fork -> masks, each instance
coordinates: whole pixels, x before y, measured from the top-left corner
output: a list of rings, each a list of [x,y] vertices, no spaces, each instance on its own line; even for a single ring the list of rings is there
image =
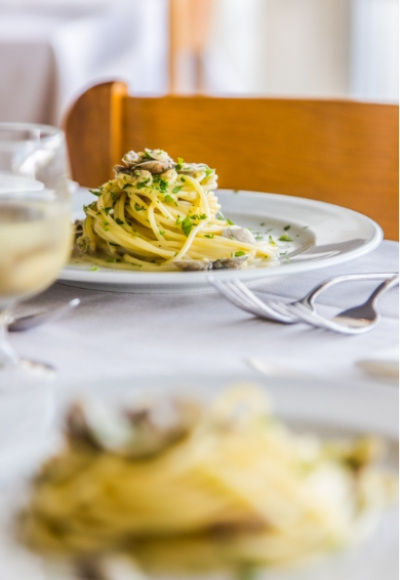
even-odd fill
[[[380,318],[375,308],[375,304],[379,296],[394,286],[399,284],[399,275],[394,275],[384,281],[374,290],[366,301],[358,306],[352,307],[341,312],[331,319],[324,318],[301,303],[293,304],[288,304],[288,311],[293,315],[297,316],[300,321],[305,322],[313,326],[347,334],[361,334],[371,329],[376,325]]]
[[[366,274],[353,274],[337,276],[321,283],[315,287],[302,298],[288,303],[278,300],[270,300],[266,302],[262,301],[239,280],[221,281],[209,276],[209,282],[223,295],[232,303],[243,310],[262,318],[289,324],[301,321],[315,324],[319,321],[321,323],[330,321],[317,315],[314,309],[314,304],[315,300],[320,293],[329,287],[341,282],[360,280],[370,280],[386,278],[392,279],[398,274],[392,273],[370,273]],[[310,316],[314,317],[311,319],[307,318]]]

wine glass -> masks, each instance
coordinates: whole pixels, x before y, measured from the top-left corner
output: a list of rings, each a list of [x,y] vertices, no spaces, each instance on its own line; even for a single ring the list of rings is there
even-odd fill
[[[29,384],[32,379],[47,373],[52,367],[44,363],[20,358],[11,346],[7,338],[7,324],[9,320],[9,309],[22,300],[39,293],[52,284],[71,253],[72,233],[70,214],[68,158],[64,133],[58,128],[41,125],[17,123],[0,123],[0,387]]]

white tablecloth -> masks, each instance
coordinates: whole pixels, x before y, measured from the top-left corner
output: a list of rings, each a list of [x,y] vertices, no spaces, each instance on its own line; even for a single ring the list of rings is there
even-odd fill
[[[367,374],[357,365],[357,361],[396,349],[398,342],[398,292],[395,288],[382,296],[378,304],[382,319],[372,331],[359,336],[346,336],[300,324],[289,326],[257,319],[233,306],[217,293],[135,294],[107,292],[75,288],[57,282],[53,287],[20,308],[25,311],[58,305],[74,297],[81,298],[81,305],[68,317],[24,333],[12,333],[11,340],[18,352],[25,356],[49,361],[58,368],[57,382],[61,387],[72,385],[78,381],[93,381],[97,376],[115,381],[122,376],[170,375],[185,376],[201,373],[240,373],[249,369],[248,359],[253,358],[278,365],[286,369],[337,381],[359,381],[378,385],[385,379],[377,379]],[[389,272],[398,270],[398,243],[385,241],[375,251],[354,261],[342,265],[261,283],[256,286],[268,297],[299,298],[319,282],[334,275],[353,272]],[[323,293],[317,302],[328,314],[361,302],[379,282],[371,281],[339,285]]]
[[[67,317],[29,331],[11,334],[11,342],[22,356],[49,361],[57,367],[57,379],[45,389],[18,392],[0,393],[0,497],[12,498],[0,503],[0,577],[9,580],[53,580],[54,575],[45,573],[39,558],[29,556],[14,544],[5,522],[12,518],[14,501],[18,502],[18,492],[26,476],[39,465],[48,452],[56,415],[65,400],[83,392],[101,396],[105,386],[113,398],[122,385],[130,393],[151,379],[163,387],[169,381],[184,382],[190,389],[193,379],[205,386],[204,378],[217,380],[245,376],[255,381],[262,376],[249,366],[249,359],[255,360],[261,369],[276,365],[266,385],[270,389],[276,369],[293,375],[293,381],[305,374],[317,377],[313,393],[319,401],[319,409],[327,413],[325,400],[336,401],[336,418],[341,424],[346,416],[348,426],[356,430],[361,409],[369,408],[369,418],[387,426],[391,437],[396,420],[397,381],[368,375],[357,365],[357,361],[396,349],[398,339],[398,291],[392,290],[380,298],[379,310],[383,318],[371,332],[357,336],[345,336],[299,324],[288,326],[256,319],[231,305],[217,293],[133,294],[80,289],[57,283],[44,293],[19,307],[20,313],[61,304],[77,295],[82,304]],[[385,580],[396,580],[394,557],[397,549],[396,528],[397,512],[393,509],[376,533],[390,558],[380,556],[372,537],[364,550],[375,552],[372,566],[363,564],[365,552],[349,554],[350,568],[338,558],[319,573],[317,569],[297,577],[301,580],[377,580],[377,569]],[[347,264],[258,284],[265,296],[300,297],[319,281],[334,275],[350,272],[396,271],[398,266],[398,243],[385,241],[372,253]],[[378,282],[364,282],[334,287],[321,296],[319,302],[326,312],[330,313],[361,301]],[[295,411],[311,402],[304,399],[305,381],[286,391],[278,384],[281,401],[288,392],[293,399],[290,404]]]
[[[0,121],[14,121],[59,124],[68,107],[79,94],[91,84],[111,79],[122,79],[137,93],[160,93],[166,88],[167,29],[166,24],[167,3],[163,0],[88,0],[79,1],[55,0],[51,2],[44,0],[0,0]]]

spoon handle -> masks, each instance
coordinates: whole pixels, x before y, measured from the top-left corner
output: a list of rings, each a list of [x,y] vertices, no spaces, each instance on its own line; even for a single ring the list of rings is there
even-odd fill
[[[373,306],[379,296],[383,293],[399,283],[399,275],[396,275],[386,280],[379,285],[371,295],[368,301]]]
[[[332,286],[339,283],[346,282],[361,280],[371,280],[391,278],[389,279],[398,278],[398,274],[394,272],[386,273],[380,273],[351,274],[350,274],[337,276],[319,284],[311,290],[308,294],[302,301],[304,304],[308,304],[311,308],[312,307],[316,299],[323,291]]]

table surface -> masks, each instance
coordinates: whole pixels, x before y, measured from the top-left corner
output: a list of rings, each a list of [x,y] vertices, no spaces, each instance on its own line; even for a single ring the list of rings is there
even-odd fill
[[[236,308],[216,292],[159,294],[122,293],[83,289],[56,283],[50,289],[20,306],[20,314],[60,305],[75,297],[81,298],[81,305],[66,317],[29,331],[11,334],[11,341],[21,355],[50,362],[57,368],[56,384],[63,388],[78,382],[92,381],[98,377],[115,381],[118,377],[151,375],[160,377],[205,373],[222,375],[249,372],[249,358],[276,365],[290,372],[306,373],[324,380],[349,381],[379,386],[390,381],[368,375],[356,364],[361,360],[396,351],[398,343],[398,289],[392,289],[380,298],[378,303],[381,319],[377,326],[369,332],[358,336],[346,336],[300,324],[289,326],[258,319]],[[398,243],[386,241],[369,254],[345,264],[258,283],[256,287],[265,298],[299,298],[321,281],[338,274],[373,272],[396,272],[398,268]],[[323,313],[332,315],[339,310],[362,302],[377,285],[376,281],[344,283],[328,290],[317,299]]]
[[[105,385],[112,400],[118,390],[134,391],[147,385],[157,385],[162,389],[185,380],[187,385],[205,385],[209,390],[229,379],[261,380],[272,393],[298,414],[312,404],[315,417],[324,425],[329,414],[353,432],[362,424],[373,432],[375,424],[381,433],[395,437],[397,421],[397,380],[366,374],[356,362],[378,355],[392,357],[398,341],[398,291],[393,289],[380,298],[379,307],[382,318],[373,331],[357,336],[345,336],[299,324],[289,326],[257,319],[236,308],[215,292],[162,294],[117,293],[75,288],[58,282],[42,294],[19,306],[20,314],[62,304],[75,296],[81,299],[81,305],[68,316],[29,331],[10,334],[10,340],[20,355],[53,363],[57,370],[56,379],[41,390],[3,391],[0,395],[0,494],[8,500],[0,503],[0,577],[16,580],[53,580],[53,576],[44,574],[40,561],[17,548],[2,522],[11,517],[14,494],[53,448],[52,437],[59,432],[59,423],[54,418],[69,398],[82,394],[101,395]],[[378,531],[360,551],[349,552],[350,563],[340,558],[323,570],[323,577],[329,580],[374,580],[383,567],[385,580],[396,580],[397,512],[393,509],[382,522]],[[257,283],[257,288],[266,297],[299,298],[320,281],[335,275],[353,272],[398,271],[398,243],[384,241],[376,250],[354,261],[338,266]],[[319,297],[320,306],[327,314],[362,301],[378,282],[339,285]],[[263,370],[274,365],[273,372],[265,376],[250,366],[251,359]],[[321,580],[318,569],[296,579]],[[286,374],[287,384],[276,383],[276,375]],[[370,560],[365,558],[370,552],[378,555]],[[373,549],[379,536],[379,550]]]

